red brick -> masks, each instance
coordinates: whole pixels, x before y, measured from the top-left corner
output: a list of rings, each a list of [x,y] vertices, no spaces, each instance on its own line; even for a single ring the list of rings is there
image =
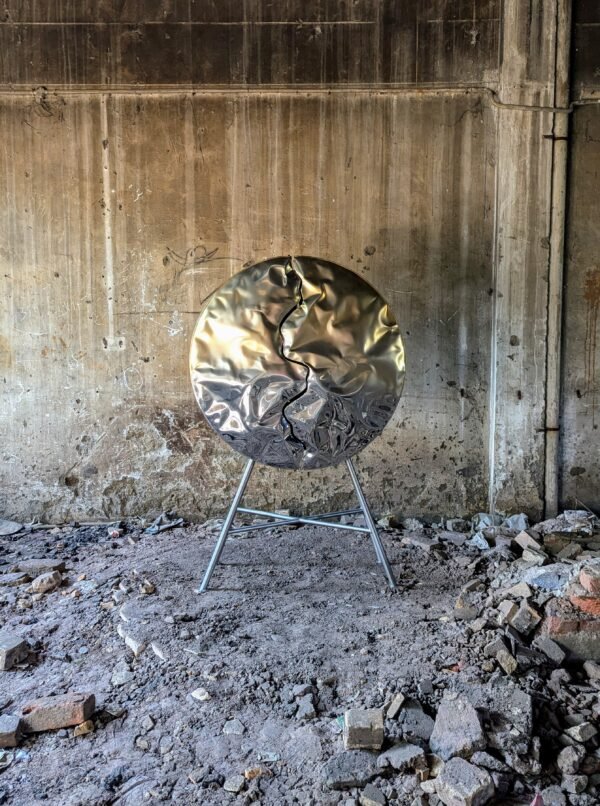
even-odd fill
[[[589,593],[596,594],[600,594],[600,568],[596,567],[585,567],[581,569],[579,576],[579,582]]]
[[[567,599],[555,599],[547,604],[545,617],[542,626],[542,633],[553,639],[562,647],[570,651],[575,658],[600,660],[600,617],[594,613],[587,612],[575,606]],[[582,589],[577,586],[577,590],[572,592],[570,596],[579,597]],[[593,597],[582,597],[588,599]]]
[[[543,625],[543,632],[550,636],[555,635],[565,634],[578,631],[579,627],[579,620],[575,618],[565,616],[558,614],[552,614],[545,617]]]
[[[90,694],[72,692],[67,694],[47,697],[34,700],[28,703],[22,708],[21,722],[23,733],[34,733],[81,724],[91,717],[95,708],[95,696]]]
[[[600,597],[582,596],[571,594],[568,598],[572,605],[576,607],[580,610],[591,615],[600,616]]]

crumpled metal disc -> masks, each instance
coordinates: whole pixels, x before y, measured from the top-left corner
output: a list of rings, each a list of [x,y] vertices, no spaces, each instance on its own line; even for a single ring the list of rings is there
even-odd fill
[[[404,351],[398,325],[386,302],[371,285],[349,270],[323,259],[303,257],[277,257],[246,268],[231,278],[208,299],[200,314],[191,343],[190,364],[191,379],[196,399],[210,426],[233,448],[248,457],[268,465],[286,468],[316,468],[337,464],[364,448],[387,424],[400,398],[404,377]]]

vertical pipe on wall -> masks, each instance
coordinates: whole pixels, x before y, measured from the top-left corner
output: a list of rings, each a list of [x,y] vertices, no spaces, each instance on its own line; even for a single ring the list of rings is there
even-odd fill
[[[549,236],[548,313],[546,367],[545,454],[544,504],[545,517],[551,517],[557,514],[559,506],[559,452],[562,308],[564,276],[564,251],[568,154],[569,114],[565,112],[554,112],[552,136],[552,177],[550,231]],[[571,34],[572,0],[556,0],[556,40],[554,90],[554,107],[568,108],[570,100],[569,71]]]

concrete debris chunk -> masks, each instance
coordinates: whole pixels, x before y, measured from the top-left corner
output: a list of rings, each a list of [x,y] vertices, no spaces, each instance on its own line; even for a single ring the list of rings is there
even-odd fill
[[[344,729],[343,733],[344,745],[346,749],[370,749],[377,750],[382,747],[384,736],[384,714],[383,709],[351,709],[345,712],[344,721]]]
[[[521,582],[504,591],[504,595],[510,596],[517,599],[526,599],[532,597],[532,591],[530,587],[525,582]]]
[[[577,558],[581,554],[583,550],[581,545],[574,542],[568,544],[558,552],[557,557],[560,560],[572,560]]]
[[[52,591],[59,587],[62,583],[63,578],[61,572],[54,570],[56,571],[49,571],[41,574],[34,579],[31,586],[34,593],[47,593]]]
[[[18,715],[6,714],[0,715],[0,748],[16,747],[19,743],[22,731],[21,730],[20,718]]]
[[[0,634],[0,671],[7,671],[13,668],[13,667],[27,658],[29,653],[29,646],[25,640],[18,636],[2,631]]]
[[[482,767],[490,771],[501,772],[507,772],[511,770],[505,763],[495,757],[484,751],[476,751],[471,757],[470,761],[477,766]]]
[[[471,621],[477,618],[481,610],[480,596],[478,596],[478,591],[483,587],[478,580],[474,580],[463,587],[459,594],[454,607],[453,615],[456,620],[462,620]]]
[[[573,567],[564,563],[553,563],[549,566],[541,568],[535,567],[527,569],[522,576],[522,580],[526,582],[531,586],[556,595],[560,595],[563,591],[569,582],[573,572]]]
[[[242,735],[245,731],[245,727],[239,719],[235,718],[227,721],[224,725],[223,730],[223,734],[238,735]]]
[[[567,802],[564,793],[558,785],[553,785],[544,789],[540,792],[543,802],[543,806],[566,806]]]
[[[154,583],[147,579],[144,579],[140,585],[140,593],[147,595],[153,595],[156,591],[156,587]]]
[[[22,729],[24,733],[34,733],[82,724],[92,717],[95,707],[95,698],[93,694],[77,693],[73,692],[62,695],[57,695],[36,699],[24,705],[22,709],[21,718]]]
[[[423,523],[417,518],[411,517],[407,517],[403,519],[402,524],[403,528],[407,531],[412,531],[416,532],[423,531],[425,527]]]
[[[165,662],[168,656],[167,652],[163,645],[156,641],[152,641],[150,645],[152,651],[161,661]]]
[[[483,806],[493,797],[495,789],[491,776],[486,770],[481,769],[461,758],[452,758],[445,765],[441,773],[436,780],[436,793],[445,806]]]
[[[515,531],[522,532],[529,528],[529,520],[527,515],[523,513],[519,513],[508,517],[503,521],[502,526],[507,529]]]
[[[564,774],[571,775],[577,773],[582,762],[585,756],[585,749],[579,745],[572,746],[570,745],[562,749],[557,758],[557,768]]]
[[[567,736],[578,742],[585,743],[597,734],[597,730],[595,726],[589,722],[584,722],[566,729],[565,732]]]
[[[439,541],[437,537],[430,538],[423,534],[417,533],[413,533],[403,537],[401,541],[403,545],[414,546],[423,550],[428,553],[437,547],[439,547]]]
[[[585,510],[567,510],[556,518],[552,518],[536,524],[535,531],[543,535],[553,532],[561,534],[578,534],[591,536],[593,532],[594,516]]]
[[[89,719],[75,727],[73,733],[73,737],[77,737],[89,734],[95,731],[95,726],[93,720]]]
[[[23,529],[23,524],[9,520],[4,519],[0,519],[0,536],[8,536],[17,533]]]
[[[400,711],[405,700],[405,696],[401,693],[396,693],[393,698],[387,709],[386,717],[390,719],[395,719]]]
[[[371,784],[367,784],[364,789],[360,794],[359,799],[360,806],[385,806],[387,800],[384,794],[377,788]]]
[[[211,695],[205,688],[199,687],[191,692],[191,697],[201,702],[205,702],[211,699]]]
[[[499,620],[501,624],[509,622],[512,617],[517,613],[518,607],[513,601],[509,600],[505,600],[500,602],[497,608],[500,614]]]
[[[127,684],[133,681],[134,675],[126,661],[123,660],[117,663],[111,676],[111,684],[115,687],[119,687]]]
[[[316,712],[312,692],[299,698],[298,703],[298,707],[296,713],[296,719],[305,719],[310,720],[316,718]]]
[[[135,657],[139,657],[145,649],[147,645],[145,641],[135,635],[130,631],[126,630],[123,625],[119,624],[117,627],[117,631],[120,637],[124,640],[126,645],[131,649]]]
[[[6,573],[0,574],[0,586],[14,587],[28,583],[31,579],[30,574],[19,572],[15,572],[13,573]]]
[[[522,557],[523,561],[529,564],[536,566],[543,566],[547,562],[548,558],[546,554],[542,551],[538,551],[530,548],[526,548],[523,552]]]
[[[503,520],[496,515],[493,516],[488,513],[479,512],[472,518],[472,526],[474,530],[479,530],[499,525]]]
[[[48,558],[33,558],[35,559],[20,560],[12,565],[11,570],[18,571],[26,573],[32,577],[36,577],[44,573],[53,571],[64,572],[65,568],[65,562],[61,560],[57,560]]]
[[[467,545],[480,550],[485,551],[489,549],[490,547],[489,543],[482,531],[476,531],[474,535],[467,541]]]
[[[587,675],[590,680],[600,680],[600,664],[591,660],[589,660],[583,663],[583,668]]]
[[[299,684],[294,686],[292,690],[292,696],[295,698],[299,698],[312,693],[313,689],[312,684],[308,683],[303,684]]]
[[[566,654],[558,644],[550,638],[544,635],[539,635],[532,641],[532,646],[542,652],[548,658],[558,665],[562,664],[566,656]]]
[[[486,617],[485,615],[475,619],[470,623],[469,627],[471,632],[475,633],[480,632],[485,629],[488,623],[487,615]]]
[[[519,632],[526,635],[532,631],[541,621],[541,617],[537,611],[524,600],[520,604],[518,610],[510,615],[507,619],[510,625]]]
[[[496,660],[506,674],[511,675],[518,669],[518,663],[514,656],[505,648],[500,648],[496,654]]]
[[[477,711],[467,700],[452,694],[446,694],[442,700],[438,710],[429,743],[432,751],[446,761],[456,755],[467,759],[474,751],[484,749],[486,745],[485,737]]]
[[[416,700],[408,699],[404,705],[400,717],[400,722],[402,727],[404,739],[409,741],[422,740],[428,741],[431,735],[434,724],[434,719],[424,712],[420,703]]]
[[[587,788],[588,780],[588,776],[584,775],[567,774],[563,776],[561,784],[562,789],[567,792],[573,794],[581,794]]]
[[[524,530],[523,530],[514,538],[514,542],[524,550],[529,549],[542,552],[543,550],[542,545]]]
[[[504,641],[500,636],[496,636],[492,641],[485,645],[483,650],[486,657],[495,658],[500,651],[507,649],[506,645]]]
[[[444,530],[439,533],[439,538],[444,541],[448,542],[458,547],[460,547],[464,545],[468,538],[468,536],[461,532]]]
[[[361,787],[368,783],[380,773],[380,769],[377,765],[375,756],[367,751],[353,750],[335,755],[324,764],[322,773],[324,782],[329,789],[338,790],[349,789],[353,787]]]
[[[530,747],[530,740],[533,728],[533,706],[531,697],[509,678],[499,677],[485,685],[473,684],[465,685],[459,694],[469,701],[482,717],[486,725],[486,732],[488,747],[499,751],[505,759],[507,753],[528,754]]]
[[[411,769],[423,769],[426,765],[426,759],[424,750],[420,747],[410,743],[405,742],[395,745],[378,756],[377,761],[378,766],[383,768],[390,767],[397,771],[401,772]]]
[[[236,794],[242,791],[245,785],[246,780],[243,775],[238,774],[230,776],[226,779],[223,785],[224,790],[231,793]]]

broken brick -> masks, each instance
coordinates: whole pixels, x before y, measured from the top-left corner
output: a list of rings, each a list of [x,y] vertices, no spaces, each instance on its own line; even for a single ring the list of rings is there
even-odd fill
[[[595,566],[593,567],[587,566],[582,568],[579,575],[579,583],[587,592],[594,594],[600,594],[600,566]]]
[[[575,657],[580,659],[600,661],[600,618],[592,614],[584,612],[572,605],[568,600],[560,599],[555,599],[547,603],[544,620],[542,624],[542,633],[555,641],[562,647],[571,651]]]
[[[512,613],[507,618],[510,625],[519,632],[523,634],[527,634],[537,626],[541,619],[540,614],[523,599],[517,611]]]
[[[32,590],[36,593],[46,593],[52,591],[61,585],[62,581],[62,574],[58,571],[54,570],[38,575],[32,582]]]
[[[5,671],[9,670],[28,656],[29,648],[28,643],[18,636],[10,634],[6,632],[0,632],[0,671]]]
[[[540,552],[543,551],[542,545],[538,541],[533,538],[525,531],[521,531],[514,539],[514,542],[522,548],[523,550],[528,549]]]
[[[344,744],[346,749],[380,749],[383,743],[384,733],[384,724],[383,709],[351,709],[345,712],[344,729]]]
[[[437,795],[443,803],[453,806],[480,806],[492,798],[494,793],[494,784],[489,773],[461,758],[451,758],[445,765],[441,773],[436,779],[435,787]]]
[[[95,707],[95,698],[93,694],[73,693],[50,696],[34,700],[23,706],[21,716],[22,728],[25,733],[34,733],[57,729],[65,727],[79,725],[92,717]]]

